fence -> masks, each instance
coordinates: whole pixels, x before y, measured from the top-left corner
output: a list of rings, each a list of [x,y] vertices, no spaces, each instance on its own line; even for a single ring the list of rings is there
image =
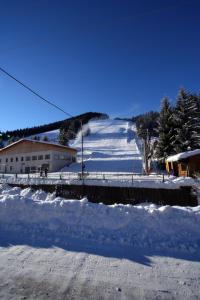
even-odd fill
[[[18,184],[9,184],[12,186],[19,186],[22,188],[30,187],[33,189],[41,189],[47,192],[55,192],[56,196],[60,196],[69,199],[80,199],[86,196],[90,202],[99,203],[103,203],[107,205],[116,204],[114,203],[123,204],[131,204],[133,205],[146,202],[154,203],[160,205],[168,205],[191,206],[197,206],[198,204],[197,195],[193,193],[191,187],[183,187],[175,189],[163,189],[130,187],[106,186],[98,186],[63,184],[56,185],[40,184],[36,185],[36,184],[30,185]]]
[[[148,176],[141,174],[128,173],[96,172],[85,172],[83,178],[81,173],[77,172],[57,172],[55,173],[47,173],[47,177],[43,176],[40,176],[40,173],[20,174],[0,174],[0,183],[12,183],[16,182],[17,183],[24,182],[28,183],[30,180],[33,184],[33,181],[44,184],[50,184],[58,183],[59,180],[62,184],[67,182],[74,183],[78,184],[78,183],[82,184],[84,180],[84,182],[92,183],[92,182],[96,181],[100,183],[104,183],[106,186],[106,182],[116,184],[120,182],[120,184],[130,185],[130,186],[138,182],[149,183],[154,182],[164,182],[168,175],[160,174],[153,174]]]

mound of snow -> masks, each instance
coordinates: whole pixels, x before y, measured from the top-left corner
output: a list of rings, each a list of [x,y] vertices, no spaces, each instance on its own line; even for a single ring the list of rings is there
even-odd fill
[[[50,241],[55,244],[60,242],[65,243],[71,238],[90,240],[100,243],[124,245],[139,248],[169,249],[177,251],[181,251],[194,253],[199,251],[200,243],[200,236],[199,232],[200,224],[200,206],[193,208],[174,207],[164,206],[160,207],[152,204],[147,204],[134,206],[128,205],[116,205],[108,206],[101,204],[88,203],[87,199],[77,200],[65,200],[61,198],[56,198],[54,194],[48,194],[42,191],[33,191],[29,188],[22,190],[19,188],[11,188],[6,185],[0,185],[0,241],[21,242],[28,240],[35,240]]]

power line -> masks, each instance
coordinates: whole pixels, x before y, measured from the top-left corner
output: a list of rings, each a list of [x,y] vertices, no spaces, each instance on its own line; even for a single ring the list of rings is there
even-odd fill
[[[45,102],[58,110],[62,112],[68,116],[73,118],[74,116],[69,113],[65,111],[57,105],[52,102],[41,96],[31,88],[19,80],[14,76],[9,73],[4,69],[1,67],[0,66],[0,71],[1,71],[15,81],[19,84],[21,85],[35,95]],[[110,124],[104,126],[95,132],[95,134],[103,130],[108,127],[112,126],[113,122],[114,124],[114,119]]]
[[[35,95],[45,102],[58,110],[62,112],[66,115],[70,117],[74,117],[72,115],[65,111],[57,105],[52,102],[41,96],[31,88],[22,82],[12,75],[2,68],[0,66],[0,71],[1,71],[8,76],[14,80],[19,84],[21,85]]]

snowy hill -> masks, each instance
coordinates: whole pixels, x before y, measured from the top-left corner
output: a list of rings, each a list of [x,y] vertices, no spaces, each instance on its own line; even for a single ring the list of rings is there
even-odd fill
[[[135,125],[131,122],[120,120],[112,120],[108,119],[106,120],[95,120],[91,121],[83,127],[84,132],[89,132],[89,135],[84,137],[84,157],[85,171],[92,172],[127,172],[142,173],[142,157],[137,144],[137,139]],[[76,172],[81,170],[81,136],[79,133],[77,137],[70,145],[78,150],[78,162],[71,165],[63,169],[63,171],[74,171]]]
[[[47,137],[49,142],[54,143],[58,143],[59,130],[57,129],[55,130],[54,130],[42,133],[36,135],[41,141],[44,140],[45,137]],[[34,136],[33,136],[28,137],[34,139]]]
[[[87,131],[89,134],[84,137],[84,151],[83,155],[85,167],[85,172],[125,172],[142,173],[142,157],[137,144],[138,140],[135,126],[132,122],[121,120],[115,120],[107,119],[102,120],[98,119],[99,120],[91,120],[88,124],[83,126],[83,131],[86,135]],[[80,132],[75,140],[71,141],[70,146],[78,149],[77,160],[78,162],[62,169],[62,171],[69,172],[81,172],[81,136]],[[58,143],[59,130],[48,131],[37,135],[42,141],[46,136],[49,142]]]

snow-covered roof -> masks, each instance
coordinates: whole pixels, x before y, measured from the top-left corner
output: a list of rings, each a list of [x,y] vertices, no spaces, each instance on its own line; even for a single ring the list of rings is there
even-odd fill
[[[15,145],[24,141],[27,142],[31,142],[35,144],[42,144],[51,145],[55,147],[55,146],[61,148],[63,148],[67,150],[68,149],[75,151],[78,151],[74,148],[71,148],[71,147],[58,144],[45,141],[31,140],[33,139],[23,138],[25,139],[21,139],[1,149],[0,148],[0,153],[5,150]]]
[[[197,155],[200,155],[200,149],[194,149],[196,150],[188,151],[184,152],[176,154],[176,155],[169,156],[166,160],[168,162],[173,161],[177,161],[188,158],[189,157]]]

